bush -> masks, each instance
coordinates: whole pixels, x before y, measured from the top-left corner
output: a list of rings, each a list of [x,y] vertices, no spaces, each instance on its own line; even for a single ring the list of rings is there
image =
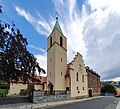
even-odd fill
[[[8,84],[0,84],[0,89],[10,89],[10,85]]]
[[[28,89],[21,89],[19,94],[22,96],[26,95],[30,94],[29,93]]]
[[[0,89],[0,97],[3,97],[7,95],[8,93],[8,89]]]

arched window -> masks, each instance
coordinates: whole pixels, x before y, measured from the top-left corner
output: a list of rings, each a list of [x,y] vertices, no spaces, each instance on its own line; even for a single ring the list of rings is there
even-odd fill
[[[82,75],[82,82],[84,82],[84,75]]]
[[[63,40],[61,35],[60,40],[60,46],[63,46]]]
[[[52,37],[50,37],[50,48],[52,45]]]
[[[78,81],[78,73],[77,71],[76,77],[76,81]]]
[[[62,73],[61,71],[61,75],[62,77]]]
[[[62,59],[61,57],[61,61],[62,63]]]
[[[77,85],[77,90],[79,90],[79,87]]]

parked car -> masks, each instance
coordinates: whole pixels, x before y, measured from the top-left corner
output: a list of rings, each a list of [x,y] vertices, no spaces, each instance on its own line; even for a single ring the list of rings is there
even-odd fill
[[[117,92],[113,95],[116,97],[120,97],[120,92]]]

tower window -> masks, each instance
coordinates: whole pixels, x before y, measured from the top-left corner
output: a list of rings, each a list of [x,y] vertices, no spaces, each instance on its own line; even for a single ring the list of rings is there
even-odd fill
[[[84,75],[82,75],[82,82],[84,82]]]
[[[50,71],[50,75],[51,77],[51,73]]]
[[[61,57],[61,61],[62,63],[62,59]]]
[[[77,71],[76,77],[76,81],[78,81],[78,73]]]
[[[50,37],[50,48],[52,45],[52,37]]]
[[[63,46],[63,40],[61,35],[60,40],[60,46]]]
[[[62,73],[61,71],[61,75],[62,77]]]
[[[83,86],[83,90],[86,90],[84,88]]]
[[[51,63],[51,59],[50,57],[50,61]]]

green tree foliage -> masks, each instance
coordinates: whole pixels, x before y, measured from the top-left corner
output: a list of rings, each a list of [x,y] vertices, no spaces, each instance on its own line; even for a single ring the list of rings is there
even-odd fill
[[[110,85],[105,85],[105,86],[101,88],[101,93],[115,93],[116,91],[114,86]]]
[[[36,70],[37,68],[40,73],[41,71],[45,73],[44,69],[42,69],[39,65],[37,61],[36,63],[36,58],[28,51],[26,46],[28,45],[26,38],[24,38],[22,34],[21,34],[19,29],[15,29],[15,25],[13,21],[12,26],[7,23],[3,22],[0,22],[0,82],[8,82],[15,80],[13,81],[17,81],[16,82],[20,80],[20,79],[24,81],[24,83],[29,82],[28,79],[35,75]],[[0,13],[2,13],[2,8],[0,5]]]

